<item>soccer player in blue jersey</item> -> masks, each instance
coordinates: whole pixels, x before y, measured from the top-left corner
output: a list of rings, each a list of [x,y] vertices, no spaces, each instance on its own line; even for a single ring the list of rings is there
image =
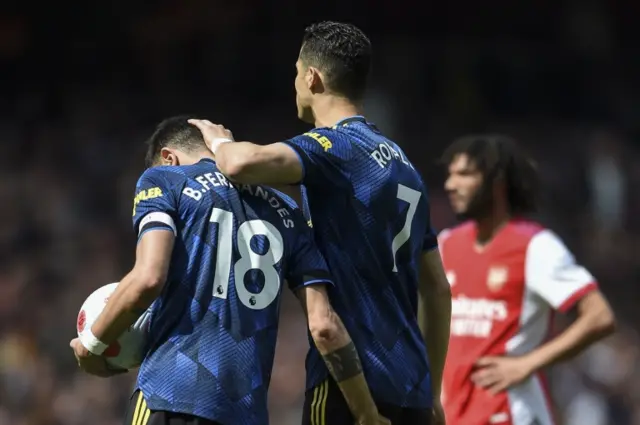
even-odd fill
[[[303,183],[317,242],[339,287],[329,291],[331,301],[344,322],[361,356],[365,375],[381,413],[396,425],[412,425],[444,422],[439,400],[443,367],[448,345],[452,295],[442,267],[435,233],[431,227],[427,191],[421,177],[399,146],[385,136],[360,113],[370,66],[371,48],[369,40],[358,28],[344,23],[324,22],[306,28],[296,67],[295,89],[299,118],[315,125],[315,129],[284,142],[261,146],[248,142],[234,142],[232,134],[222,126],[203,120],[191,121],[201,129],[221,171],[232,180],[243,183],[286,184]],[[307,359],[307,394],[303,425],[349,425],[353,419],[317,350],[312,346]]]
[[[126,425],[264,425],[268,423],[267,396],[275,349],[281,289],[285,281],[302,301],[313,340],[328,363],[339,361],[344,369],[334,375],[348,399],[359,424],[376,425],[387,423],[380,418],[362,373],[361,364],[347,331],[329,303],[325,287],[331,285],[325,261],[313,243],[311,230],[291,199],[270,188],[250,185],[232,185],[218,169],[198,129],[187,123],[187,117],[176,117],[162,122],[149,140],[148,162],[151,166],[138,181],[133,212],[133,224],[138,237],[135,267],[122,280],[95,324],[70,343],[81,367],[91,373],[105,377],[117,372],[109,369],[100,354],[155,301],[148,343],[149,350],[139,372],[137,385],[126,420]]]

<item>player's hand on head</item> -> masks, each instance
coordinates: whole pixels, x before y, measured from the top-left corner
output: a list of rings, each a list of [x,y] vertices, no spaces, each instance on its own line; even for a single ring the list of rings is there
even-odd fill
[[[215,124],[208,120],[196,119],[191,119],[187,121],[198,128],[202,134],[207,147],[215,154],[217,148],[221,143],[230,142],[234,142],[235,140],[231,131],[223,126],[224,125]]]
[[[504,356],[489,356],[480,358],[475,364],[476,368],[475,372],[471,376],[471,380],[477,385],[487,390],[493,394],[497,394],[505,390],[526,380],[533,372],[532,366],[527,357],[523,356],[516,356],[512,357]]]
[[[108,364],[103,356],[98,356],[91,353],[84,347],[78,338],[74,338],[70,343],[70,346],[74,352],[77,363],[82,370],[92,375],[100,377],[108,377],[127,372],[127,370],[121,369],[115,369]]]

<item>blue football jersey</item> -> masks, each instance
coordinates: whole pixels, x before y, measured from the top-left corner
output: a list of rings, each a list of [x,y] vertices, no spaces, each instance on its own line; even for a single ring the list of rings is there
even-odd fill
[[[267,394],[275,351],[281,289],[285,279],[292,290],[314,283],[329,283],[326,263],[314,244],[311,230],[292,200],[273,189],[259,186],[233,185],[220,173],[212,160],[205,159],[194,165],[154,167],[144,172],[137,185],[133,214],[134,227],[139,235],[150,230],[165,227],[176,233],[168,279],[162,293],[154,305],[147,355],[139,371],[138,384],[150,409],[189,414],[225,424],[251,425],[268,423]]]
[[[422,252],[437,247],[436,234],[430,224],[429,205],[426,188],[421,177],[401,149],[362,117],[351,117],[330,128],[318,128],[285,142],[298,153],[304,168],[304,201],[310,212],[316,241],[328,264],[333,278],[341,285],[330,291],[331,301],[345,324],[360,354],[365,375],[376,400],[404,407],[427,408],[432,406],[431,383],[426,348],[417,323],[417,299],[419,264]],[[313,344],[307,359],[307,387],[312,388],[326,379],[328,371]]]

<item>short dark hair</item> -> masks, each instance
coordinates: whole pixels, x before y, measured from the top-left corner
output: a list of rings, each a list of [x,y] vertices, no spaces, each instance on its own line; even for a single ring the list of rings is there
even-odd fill
[[[454,141],[443,154],[442,161],[448,165],[460,154],[466,154],[483,175],[485,185],[491,185],[497,180],[501,179],[505,182],[507,199],[511,214],[517,215],[534,213],[538,207],[538,196],[539,184],[536,166],[533,160],[527,155],[513,138],[504,135],[494,134],[486,135],[473,135],[462,137]]]
[[[206,147],[205,141],[199,129],[195,126],[187,122],[193,116],[183,115],[168,118],[158,124],[152,136],[146,141],[147,147],[145,162],[148,167],[152,166],[157,160],[160,153],[163,148],[168,147],[179,148],[189,152],[200,150]]]
[[[352,24],[327,21],[308,26],[305,30],[300,55],[301,60],[307,65],[315,66],[325,74],[325,83],[330,91],[354,101],[360,101],[364,96],[371,64],[372,53],[370,40],[361,30]]]

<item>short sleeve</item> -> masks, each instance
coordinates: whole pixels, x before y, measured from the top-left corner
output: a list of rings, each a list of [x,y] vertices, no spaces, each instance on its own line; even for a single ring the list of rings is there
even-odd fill
[[[437,231],[432,224],[431,217],[430,203],[427,201],[426,215],[427,227],[424,235],[423,240],[422,248],[423,252],[430,251],[434,249],[438,248],[438,241],[439,239]],[[426,199],[424,200],[428,199],[426,195],[422,196]]]
[[[177,232],[175,222],[177,207],[169,183],[162,170],[158,168],[150,168],[143,173],[137,183],[133,205],[133,224],[134,230],[140,238],[146,231],[163,229],[172,231],[175,235]]]
[[[527,287],[542,298],[555,309],[564,312],[569,310],[585,295],[593,290],[597,289],[597,284],[593,276],[583,267],[576,262],[573,256],[559,238],[549,230],[543,230],[535,235],[531,240],[527,249],[525,263],[525,277]]]
[[[423,239],[423,248],[422,246],[423,251],[430,251],[438,247],[438,238],[437,233],[430,223],[429,223],[428,227]]]
[[[451,230],[447,228],[448,229],[443,229],[437,236],[437,241],[440,246],[442,246],[449,238],[451,234]]]
[[[315,243],[311,227],[305,222],[300,212],[295,210],[296,216],[295,225],[298,231],[296,245],[291,257],[287,275],[287,279],[290,289],[294,291],[304,286],[315,284],[326,284],[333,285],[326,261]]]
[[[344,185],[349,182],[349,174],[345,164],[350,160],[352,153],[351,143],[347,140],[345,136],[333,130],[320,128],[293,138],[283,142],[291,147],[297,154],[303,166],[303,179],[301,183],[311,186],[326,188],[328,183],[335,185]]]

